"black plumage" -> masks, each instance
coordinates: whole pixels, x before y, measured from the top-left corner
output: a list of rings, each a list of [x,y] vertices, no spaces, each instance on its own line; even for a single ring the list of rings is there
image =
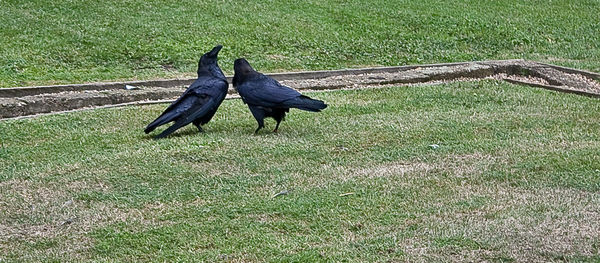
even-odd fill
[[[222,47],[221,45],[217,45],[213,49],[202,56],[198,63],[198,77],[179,98],[175,101],[155,120],[148,125],[145,129],[145,133],[149,133],[158,127],[174,120],[174,124],[155,137],[156,139],[165,137],[184,126],[192,123],[202,132],[201,126],[209,122],[226,96],[228,89],[228,83],[226,78],[217,63],[217,56]]]
[[[274,79],[264,75],[254,70],[243,57],[234,61],[234,70],[233,85],[244,101],[248,106],[252,114],[258,123],[258,127],[255,131],[256,134],[260,129],[264,127],[264,119],[268,117],[274,118],[277,123],[274,132],[277,132],[281,122],[290,108],[296,108],[307,111],[318,112],[328,107],[323,101],[312,99],[291,88],[282,85]]]

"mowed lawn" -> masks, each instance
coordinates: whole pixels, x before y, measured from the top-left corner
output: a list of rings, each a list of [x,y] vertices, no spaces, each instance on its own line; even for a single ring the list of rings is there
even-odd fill
[[[236,1],[156,0],[56,1],[34,0],[24,1],[2,0],[0,8],[0,87],[82,82],[166,78],[194,76],[198,58],[217,43],[225,46],[220,55],[224,72],[231,74],[234,58],[245,57],[258,69],[269,72],[301,70],[339,69],[349,67],[382,66],[479,60],[524,58],[600,72],[600,1],[596,0],[510,0],[488,1],[466,0],[448,1],[426,0],[386,0]]]
[[[600,261],[600,233],[600,102],[596,99],[491,81],[424,86],[396,87],[311,93],[312,97],[325,100],[330,107],[318,114],[292,110],[277,135],[270,132],[275,123],[271,120],[259,135],[252,135],[256,124],[242,100],[226,100],[203,134],[188,126],[167,139],[153,140],[141,130],[167,106],[159,105],[104,109],[0,122],[0,261],[171,261],[282,262],[465,261],[520,262],[543,261]]]

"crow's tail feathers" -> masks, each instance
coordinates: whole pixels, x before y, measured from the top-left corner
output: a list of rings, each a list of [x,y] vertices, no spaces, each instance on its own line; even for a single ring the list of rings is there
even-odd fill
[[[155,137],[157,139],[163,138],[169,135],[178,129],[192,122],[196,119],[200,117],[205,115],[214,105],[214,99],[211,98],[203,104],[197,103],[191,108],[183,114],[187,114],[187,116],[180,118],[171,126]]]
[[[143,131],[147,134],[151,132],[157,128],[157,127],[162,125],[171,121],[175,118],[177,114],[174,112],[165,112],[155,120],[149,124],[147,126]]]
[[[312,99],[306,96],[302,95],[292,100],[291,100],[287,103],[290,108],[297,108],[303,110],[315,112],[319,112],[327,107],[327,104],[320,100]]]

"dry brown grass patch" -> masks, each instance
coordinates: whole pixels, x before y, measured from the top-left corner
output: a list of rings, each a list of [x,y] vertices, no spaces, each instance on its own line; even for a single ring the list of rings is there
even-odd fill
[[[174,209],[182,209],[182,207],[200,207],[206,205],[208,201],[201,199],[195,199],[185,203],[175,201],[167,203],[157,202],[150,203],[140,208],[133,208],[105,202],[93,202],[77,200],[74,195],[81,191],[93,190],[100,191],[108,191],[108,187],[100,182],[73,181],[61,185],[48,183],[34,182],[28,180],[14,179],[0,183],[0,191],[3,197],[0,201],[0,254],[8,255],[14,253],[20,255],[21,251],[29,251],[38,244],[49,243],[54,244],[50,246],[39,245],[36,249],[38,256],[77,259],[84,259],[89,256],[89,249],[94,245],[88,234],[94,230],[116,223],[125,222],[132,226],[138,226],[139,230],[172,224],[172,222],[158,219]],[[21,258],[36,261],[35,254],[23,254]]]
[[[456,188],[456,195],[445,201],[449,209],[440,209],[438,213],[423,216],[424,225],[430,226],[414,237],[403,240],[401,244],[410,258],[421,259],[450,260],[456,262],[471,261],[485,261],[501,258],[509,258],[524,262],[540,262],[576,256],[594,256],[599,254],[600,232],[597,222],[600,222],[600,196],[596,193],[572,189],[556,189],[552,188],[524,189],[503,184],[485,184],[483,185],[464,185]],[[444,246],[435,245],[434,238],[455,238],[471,240],[482,245],[478,247],[468,248],[450,245]],[[483,204],[476,208],[452,208],[452,204],[460,201],[469,200],[474,197],[485,197]]]

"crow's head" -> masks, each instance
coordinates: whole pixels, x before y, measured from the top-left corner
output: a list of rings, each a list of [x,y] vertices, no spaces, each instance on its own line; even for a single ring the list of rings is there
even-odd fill
[[[217,63],[219,50],[220,51],[221,50],[223,46],[221,45],[217,45],[210,51],[204,54],[200,59],[198,63],[198,74],[199,76],[207,71],[214,75],[218,77],[223,77],[224,79],[224,76]]]
[[[255,74],[256,72],[250,65],[246,59],[244,58],[239,58],[234,61],[234,71],[233,84],[236,88],[239,83],[244,81],[249,77]]]
[[[234,73],[237,75],[247,75],[255,71],[250,65],[246,59],[244,58],[239,58],[234,61]]]

